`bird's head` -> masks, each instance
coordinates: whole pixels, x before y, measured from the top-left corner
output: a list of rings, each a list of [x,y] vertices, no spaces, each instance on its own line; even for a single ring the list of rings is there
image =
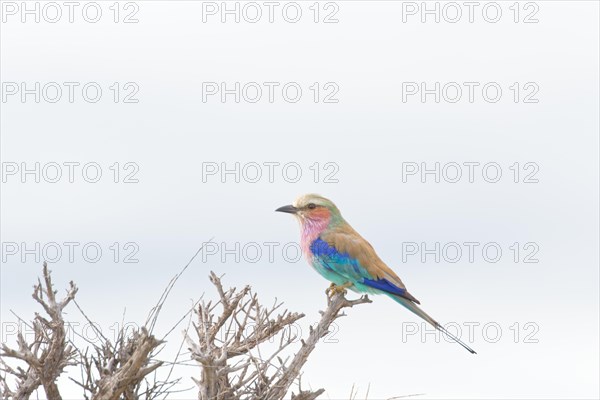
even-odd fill
[[[342,218],[339,210],[332,201],[317,194],[307,194],[297,198],[292,205],[287,205],[279,208],[274,211],[289,213],[297,217],[299,221],[303,224],[307,222],[320,223],[342,220]]]

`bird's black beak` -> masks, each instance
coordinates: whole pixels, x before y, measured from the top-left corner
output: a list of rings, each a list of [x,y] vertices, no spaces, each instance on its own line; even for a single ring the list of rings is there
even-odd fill
[[[294,214],[298,212],[298,208],[297,208],[292,205],[287,205],[274,210],[277,212],[281,212]]]

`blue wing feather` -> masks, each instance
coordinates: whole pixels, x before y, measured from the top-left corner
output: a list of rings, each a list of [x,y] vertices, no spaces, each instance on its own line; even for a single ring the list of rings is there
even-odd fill
[[[370,287],[382,290],[389,293],[396,294],[403,297],[406,293],[406,289],[399,288],[390,282],[386,279],[373,280],[365,278],[363,281],[364,284]]]
[[[324,240],[318,238],[311,244],[310,249],[314,257],[318,259],[323,266],[331,271],[343,276],[351,282],[361,284],[370,288],[380,290],[385,292],[402,296],[406,294],[406,290],[398,287],[386,279],[375,279],[361,266],[359,261],[348,254],[340,252]]]

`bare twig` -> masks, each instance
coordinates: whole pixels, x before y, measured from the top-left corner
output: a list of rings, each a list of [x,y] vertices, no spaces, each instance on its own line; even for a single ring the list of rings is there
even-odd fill
[[[174,360],[168,362],[159,360],[157,356],[165,347],[164,340],[154,337],[153,330],[160,312],[175,284],[202,248],[201,248],[169,283],[150,313],[144,326],[138,329],[128,330],[123,323],[113,342],[104,336],[75,300],[77,287],[71,282],[64,298],[57,299],[48,268],[44,262],[42,277],[34,287],[33,298],[44,311],[44,315],[37,314],[30,325],[18,318],[35,333],[30,344],[21,332],[17,332],[17,343],[14,349],[3,343],[0,348],[0,377],[0,399],[27,399],[42,387],[47,399],[62,400],[56,381],[67,366],[80,365],[81,378],[68,377],[80,387],[86,400],[153,400],[176,393],[174,387],[182,378],[170,379],[175,366],[190,365],[178,359],[185,354],[200,367],[199,377],[193,379],[197,386],[199,400],[280,400],[290,395],[293,400],[314,400],[324,393],[324,389],[303,390],[300,378],[303,367],[319,341],[328,334],[333,322],[344,314],[343,309],[370,302],[367,295],[351,301],[339,292],[328,298],[327,306],[315,328],[310,326],[308,335],[302,339],[293,325],[306,315],[288,311],[277,299],[270,305],[263,305],[249,285],[240,289],[223,287],[220,277],[211,271],[209,278],[218,295],[217,301],[209,301],[202,297],[192,304],[192,308],[168,331],[165,337],[189,316],[190,320],[182,338],[190,351],[184,354],[180,345]],[[94,342],[74,332],[85,341],[86,347],[81,349],[67,338],[63,311],[72,301],[95,332],[99,342]],[[170,365],[166,379],[158,379],[157,370],[164,364]],[[9,358],[25,364],[24,368],[6,364]],[[297,395],[290,390],[297,381]],[[299,348],[292,350],[299,341]],[[6,380],[12,376],[11,384]]]
[[[2,379],[3,396],[12,397],[19,399],[27,399],[39,386],[43,387],[47,398],[60,400],[61,396],[55,381],[67,366],[74,365],[74,350],[66,339],[65,325],[62,314],[64,309],[74,298],[78,290],[72,281],[65,297],[58,302],[56,298],[56,292],[53,288],[50,272],[45,261],[43,267],[43,284],[39,279],[34,288],[32,298],[42,306],[49,318],[45,318],[37,313],[32,323],[35,338],[31,344],[26,341],[20,331],[17,336],[18,349],[9,348],[6,344],[2,343],[0,355],[22,361],[27,365],[27,371],[21,368],[13,369],[9,367],[2,361],[4,372],[17,378],[17,387],[15,391],[10,390],[5,375]]]
[[[191,358],[201,365],[200,379],[194,379],[198,387],[200,400],[257,399],[279,400],[285,397],[294,381],[299,380],[301,370],[319,340],[326,335],[333,321],[344,315],[340,310],[371,301],[365,296],[351,301],[346,299],[342,293],[332,297],[315,330],[311,327],[308,338],[304,340],[298,352],[291,358],[282,358],[283,351],[298,340],[289,328],[305,315],[286,310],[280,311],[281,303],[275,302],[270,308],[262,305],[248,285],[240,290],[223,288],[220,277],[212,272],[209,277],[219,296],[217,303],[202,301],[196,310],[197,321],[194,326],[195,339],[186,331],[184,336],[190,350]],[[324,389],[303,391],[299,386],[299,393],[291,398],[298,400],[312,400],[323,394]],[[268,345],[272,346],[267,355],[260,347]]]
[[[314,349],[319,340],[327,334],[332,323],[338,318],[344,315],[341,311],[345,308],[350,308],[356,305],[368,303],[372,301],[365,295],[355,300],[347,300],[343,293],[338,293],[329,299],[327,309],[323,312],[316,329],[311,328],[308,339],[302,342],[302,346],[289,365],[279,379],[274,383],[269,392],[267,398],[272,399],[282,399],[285,395],[293,382],[299,375],[302,367],[306,362],[310,354]]]

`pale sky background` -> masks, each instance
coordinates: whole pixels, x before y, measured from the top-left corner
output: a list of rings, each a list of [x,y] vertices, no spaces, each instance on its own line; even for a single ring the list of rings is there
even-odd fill
[[[353,383],[363,398],[368,386],[371,400],[421,393],[417,398],[599,398],[598,260],[599,6],[595,1],[537,1],[526,7],[520,2],[519,23],[514,22],[513,2],[498,2],[502,15],[498,23],[486,23],[478,7],[470,24],[465,6],[460,22],[421,23],[419,14],[402,19],[402,1],[336,1],[338,23],[313,23],[312,2],[299,2],[303,15],[297,24],[285,22],[277,8],[274,23],[220,22],[218,15],[202,23],[202,1],[137,1],[136,24],[113,23],[112,2],[100,2],[103,18],[96,24],[86,22],[77,8],[74,23],[20,22],[20,15],[2,14],[0,68],[4,96],[9,83],[81,82],[70,104],[66,89],[57,104],[9,95],[1,104],[1,156],[5,173],[12,163],[99,163],[103,174],[99,183],[86,183],[77,168],[74,184],[65,177],[57,184],[7,175],[1,194],[2,243],[1,300],[2,340],[13,344],[14,313],[29,320],[37,310],[30,291],[42,267],[32,256],[10,255],[9,244],[80,242],[72,263],[63,244],[63,258],[50,265],[60,293],[72,279],[79,286],[78,303],[109,334],[126,309],[126,321],[141,323],[168,282],[209,237],[231,248],[257,242],[263,253],[256,261],[252,252],[237,261],[219,252],[196,259],[176,286],[159,321],[158,331],[165,333],[200,295],[216,296],[206,277],[210,270],[225,275],[224,284],[240,287],[249,283],[267,304],[277,297],[291,310],[307,313],[302,328],[318,320],[318,311],[324,308],[326,282],[301,259],[294,262],[282,255],[282,244],[299,241],[298,227],[290,216],[272,212],[305,192],[316,192],[335,200],[347,220],[370,242],[432,316],[444,323],[477,324],[470,345],[480,353],[474,357],[455,344],[414,335],[403,341],[403,331],[419,320],[386,297],[348,311],[330,343],[321,343],[304,369],[303,384],[327,389],[324,399],[347,399]],[[282,82],[297,82],[304,91],[298,103],[286,103],[277,88],[273,104],[265,97],[257,103],[202,100],[202,82]],[[402,179],[402,163],[426,163],[431,168],[435,163],[496,162],[503,172],[499,183],[487,183],[477,168],[473,184],[465,176],[457,183],[421,181],[417,175]],[[204,163],[299,163],[303,175],[297,183],[287,182],[277,167],[273,183],[265,176],[257,183],[210,176],[203,182],[202,167]],[[431,94],[423,104],[416,95],[402,102],[402,83],[478,82],[473,103],[468,102],[466,86],[461,101],[435,103]],[[436,244],[460,243],[464,254],[458,262],[406,255],[407,243],[424,243],[430,250]],[[313,103],[310,86],[317,82],[325,95],[327,81],[338,85],[337,104]],[[118,81],[124,96],[127,81],[137,84],[136,104],[113,103],[110,86]],[[122,182],[127,161],[138,165],[137,183],[114,183],[110,166],[119,161]],[[95,241],[104,250],[98,263],[87,262],[81,255],[81,245]],[[80,87],[94,81],[104,90],[97,104],[82,100]],[[481,97],[481,86],[494,81],[503,89],[499,102],[489,103]],[[480,249],[487,243],[497,243],[503,254],[495,264],[484,259]],[[64,398],[81,398],[80,392],[62,376]],[[527,163],[536,163],[538,183],[524,183]],[[136,244],[138,263],[123,263],[129,241]],[[171,334],[164,358],[175,353],[182,336]],[[199,369],[180,370],[187,388]],[[479,242],[471,263],[464,242]],[[537,85],[536,104],[521,101]],[[272,261],[264,242],[278,242]],[[525,256],[537,248],[536,263],[523,263]],[[321,173],[316,184],[311,166],[318,161]],[[521,173],[516,184],[511,166],[518,162]],[[72,306],[68,318],[75,322],[83,320]],[[121,244],[117,263],[109,246]],[[518,104],[513,99],[515,81],[521,90]],[[511,248],[515,241],[520,249],[517,263]],[[521,22],[531,12],[539,23]],[[337,183],[323,181],[331,170]],[[119,19],[136,10],[131,7],[120,12]],[[194,390],[177,397],[196,398]],[[329,5],[320,18],[336,9]],[[502,337],[492,340],[498,326]]]

